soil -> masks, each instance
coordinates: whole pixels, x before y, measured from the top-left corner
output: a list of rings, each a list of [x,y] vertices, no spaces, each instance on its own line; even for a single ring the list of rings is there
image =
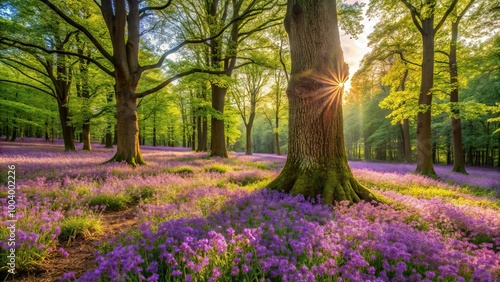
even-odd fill
[[[30,271],[17,274],[6,281],[35,282],[47,282],[58,281],[64,273],[71,272],[75,272],[75,277],[79,277],[87,271],[95,267],[95,256],[97,249],[97,243],[108,239],[137,226],[137,220],[135,216],[135,208],[122,211],[106,213],[102,215],[102,225],[104,229],[103,235],[88,239],[78,238],[69,242],[58,243],[56,248],[39,267]],[[62,247],[70,256],[66,257],[57,250]]]

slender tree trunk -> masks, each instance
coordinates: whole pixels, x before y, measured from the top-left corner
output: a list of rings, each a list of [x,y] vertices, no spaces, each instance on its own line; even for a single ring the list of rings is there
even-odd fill
[[[158,145],[157,142],[157,137],[156,120],[156,108],[155,111],[153,114],[153,146],[157,146]]]
[[[450,44],[449,64],[451,89],[450,100],[452,107],[452,115],[451,119],[453,143],[453,172],[466,173],[464,159],[463,151],[462,130],[460,114],[458,106],[459,97],[458,82],[457,50],[458,26],[459,22],[452,22],[452,38]]]
[[[197,127],[198,145],[196,151],[199,152],[204,152],[208,151],[208,145],[207,147],[208,137],[208,128],[207,111],[202,107],[198,107]],[[205,85],[202,85],[202,87],[199,98],[204,100],[202,101],[206,101],[207,97],[207,93],[208,89]]]
[[[404,119],[403,124],[403,132],[404,152],[404,158],[406,163],[410,163],[412,162],[411,143],[410,134],[410,130],[409,119]]]
[[[12,129],[12,134],[10,140],[10,142],[14,142],[16,140],[17,136],[17,132],[18,130],[17,125],[14,119]]]
[[[429,176],[436,176],[433,164],[433,155],[431,139],[431,111],[432,95],[431,90],[433,86],[434,64],[434,19],[432,16],[422,20],[423,57],[422,66],[422,74],[419,101],[419,106],[424,109],[417,114],[417,164],[416,171],[417,173]]]
[[[49,139],[49,134],[48,121],[46,121],[45,124],[45,141],[48,141]]]
[[[60,118],[61,125],[65,151],[76,151],[76,149],[74,139],[74,133],[73,128],[72,126],[68,124],[69,120],[69,109],[66,105],[66,103],[62,104],[64,103],[58,101],[59,116]]]
[[[5,136],[5,141],[8,141],[10,136],[9,135],[9,129],[8,122],[8,118],[6,119],[5,128],[5,132],[6,138]]]
[[[279,130],[279,118],[278,114],[276,114],[275,121],[275,137],[276,149],[276,153],[277,155],[281,155],[280,143]]]
[[[153,146],[157,146],[157,136],[156,131],[156,127],[154,124],[153,131]]]
[[[348,165],[343,133],[342,100],[343,89],[338,85],[347,79],[348,69],[343,59],[337,20],[336,0],[313,1],[289,0],[285,20],[285,27],[289,35],[292,63],[291,78],[287,91],[289,102],[289,151],[286,163],[280,175],[268,187],[272,189],[313,197],[321,195],[325,203],[347,200],[354,202],[362,200],[372,200],[376,197],[367,189],[359,184],[354,178]]]
[[[192,125],[191,132],[192,130],[191,139],[191,150],[194,151],[196,150],[196,128],[197,124],[196,121],[196,117],[193,113],[192,118]]]
[[[211,121],[211,151],[210,156],[216,156],[226,158],[228,157],[226,146],[224,119],[212,116]],[[212,87],[212,105],[213,109],[217,111],[222,115],[224,111],[224,105],[227,88],[222,88],[218,86],[213,84]]]
[[[245,154],[248,155],[252,155],[253,148],[252,141],[252,131],[253,125],[255,118],[255,105],[254,103],[251,107],[251,112],[250,114],[248,123],[245,125],[246,129],[246,150]]]
[[[105,139],[105,148],[113,148],[112,128],[112,126],[110,122],[108,121],[107,129]]]
[[[84,121],[84,122],[82,126],[82,132],[83,146],[83,150],[91,151],[92,149],[91,145],[90,130],[90,121]]]
[[[411,163],[412,159],[411,152],[411,144],[409,128],[410,128],[409,123],[409,119],[404,119],[403,122],[402,129],[403,149],[404,159],[406,163]],[[404,73],[400,83],[399,88],[400,92],[405,90],[406,82],[408,77],[409,71],[407,68]]]
[[[117,145],[118,141],[118,127],[116,123],[114,126],[113,144],[113,145]]]
[[[198,145],[196,151],[199,152],[204,150],[202,150],[203,138],[202,121],[202,117],[200,116],[199,116],[195,119],[197,119],[196,128],[197,126]]]

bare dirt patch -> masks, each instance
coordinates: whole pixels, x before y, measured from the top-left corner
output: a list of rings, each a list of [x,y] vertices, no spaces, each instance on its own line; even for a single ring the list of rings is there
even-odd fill
[[[43,263],[37,268],[30,271],[17,274],[7,281],[34,282],[47,282],[58,281],[63,274],[69,272],[75,272],[75,277],[79,277],[85,272],[95,267],[95,254],[97,250],[96,244],[100,241],[109,239],[129,229],[137,226],[137,220],[135,216],[135,207],[124,211],[107,213],[102,215],[102,223],[105,231],[103,236],[85,240],[83,239],[77,239],[67,243],[58,243],[57,247]],[[69,256],[65,257],[62,253],[57,250],[61,247],[65,249]]]

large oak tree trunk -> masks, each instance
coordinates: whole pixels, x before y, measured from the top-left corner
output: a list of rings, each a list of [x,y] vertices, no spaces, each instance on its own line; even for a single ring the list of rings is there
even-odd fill
[[[136,86],[122,85],[117,83],[115,90],[116,95],[117,129],[117,151],[113,158],[109,161],[117,161],[119,162],[124,161],[133,166],[145,164],[141,154],[139,142],[139,130],[137,110],[137,98],[135,94]]]
[[[86,150],[91,151],[92,149],[91,145],[90,132],[90,121],[84,121],[83,125],[82,126],[82,134],[83,146],[83,150]]]
[[[339,35],[335,0],[308,1],[304,0],[288,0],[285,27],[289,35],[292,63],[291,78],[287,90],[289,102],[289,151],[286,163],[280,175],[269,185],[270,189],[281,190],[294,194],[302,194],[310,198],[320,195],[325,203],[347,200],[354,202],[375,200],[375,196],[355,180],[348,165],[344,142],[342,108],[342,88],[339,84],[347,80],[348,68],[344,62]]]
[[[451,86],[450,101],[452,105],[452,115],[451,120],[453,144],[453,172],[466,173],[464,160],[462,136],[462,130],[460,114],[457,104],[459,100],[458,81],[457,51],[458,26],[459,22],[452,22],[452,38],[450,44],[449,64],[450,74],[450,82]]]
[[[76,148],[74,142],[74,131],[72,126],[68,124],[69,120],[69,108],[58,101],[59,118],[60,118],[61,125],[65,151],[76,151]]]
[[[210,156],[216,156],[226,158],[228,157],[226,146],[224,120],[218,117],[212,116],[211,121],[211,149]],[[224,105],[227,88],[222,88],[212,84],[212,105],[213,109],[217,111],[222,115],[224,111]]]
[[[429,17],[422,21],[423,56],[421,85],[419,99],[419,106],[421,109],[417,116],[417,165],[416,172],[420,174],[431,176],[435,176],[436,174],[434,170],[431,137],[431,111],[432,95],[431,90],[433,86],[434,62],[434,17]]]

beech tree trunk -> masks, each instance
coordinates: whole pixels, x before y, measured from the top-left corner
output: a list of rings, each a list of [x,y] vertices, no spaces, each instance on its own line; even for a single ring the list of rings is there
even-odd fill
[[[110,161],[115,161],[119,162],[124,161],[133,166],[145,164],[141,154],[139,142],[139,130],[137,110],[137,98],[135,94],[136,85],[120,85],[117,78],[117,85],[115,85],[117,122],[117,145],[117,152]]]
[[[6,138],[5,136],[5,141],[8,141],[9,139],[9,132],[8,119],[6,119],[5,126],[5,132]]]
[[[69,108],[62,103],[63,102],[58,101],[59,116],[61,124],[62,134],[64,143],[65,151],[76,151],[76,148],[74,142],[74,131],[72,126],[68,124],[69,118]]]
[[[432,176],[436,176],[433,164],[433,154],[431,140],[431,111],[432,95],[431,90],[433,86],[434,62],[434,17],[430,17],[422,20],[423,57],[421,85],[419,99],[419,105],[421,108],[417,116],[417,163],[416,172],[423,175]]]
[[[196,128],[197,120],[195,115],[193,114],[192,115],[191,135],[191,140],[190,142],[191,150],[194,151],[196,150],[196,137],[197,133],[196,132]]]
[[[110,122],[108,120],[107,130],[105,138],[105,148],[113,148],[113,141],[112,130],[112,126]]]
[[[280,115],[276,114],[275,121],[275,137],[276,149],[276,153],[277,155],[281,155],[280,143],[279,132],[279,116]]]
[[[344,62],[340,41],[335,0],[320,0],[316,1],[300,0],[288,0],[285,27],[289,37],[292,63],[291,78],[287,90],[287,95],[289,102],[289,151],[286,163],[280,175],[269,185],[269,189],[280,190],[294,194],[302,194],[308,197],[322,196],[323,201],[328,204],[344,200],[355,202],[363,200],[369,201],[377,199],[371,192],[356,181],[348,165],[343,133],[342,100],[343,90],[341,84],[348,78],[348,67]]]
[[[409,118],[408,120],[407,118],[403,120],[402,129],[403,149],[404,161],[407,163],[411,163],[412,159],[411,152],[411,144],[409,128]],[[405,90],[406,82],[408,77],[409,71],[407,68],[404,73],[401,81],[399,87],[398,87],[400,91],[404,91]]]
[[[458,81],[457,51],[458,25],[460,21],[452,22],[452,38],[450,44],[449,64],[450,74],[450,82],[451,86],[450,101],[452,105],[452,115],[451,120],[453,144],[453,167],[452,171],[466,174],[463,150],[462,134],[462,130],[460,114],[457,104],[459,100]]]
[[[12,133],[10,140],[10,142],[14,142],[16,140],[17,136],[17,125],[15,120],[13,120]]]
[[[90,130],[90,121],[86,121],[82,126],[82,136],[83,146],[83,150],[86,150],[91,151],[92,149],[91,145]]]
[[[403,124],[403,133],[404,153],[404,159],[406,163],[411,163],[412,161],[411,146],[411,142],[409,128],[410,128],[408,119],[404,119]]]
[[[246,149],[245,154],[248,155],[252,155],[253,148],[252,143],[252,129],[255,116],[255,111],[250,114],[250,115],[248,123],[245,125],[246,129]]]
[[[218,117],[212,116],[211,121],[211,149],[210,156],[216,156],[226,158],[228,157],[226,146],[224,120]],[[227,88],[222,88],[212,84],[212,105],[213,109],[217,111],[222,115],[224,111],[224,105]]]

